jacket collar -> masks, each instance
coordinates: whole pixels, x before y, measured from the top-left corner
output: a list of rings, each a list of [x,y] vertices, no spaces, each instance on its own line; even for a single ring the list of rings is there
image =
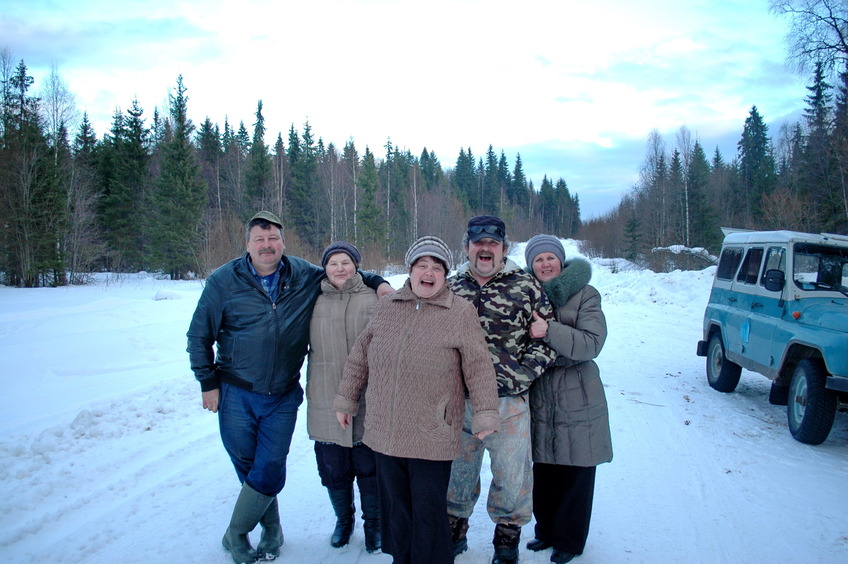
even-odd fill
[[[421,298],[414,293],[411,288],[411,281],[408,277],[402,288],[388,296],[389,299],[395,301],[415,301],[420,300],[421,302],[447,308],[450,308],[455,296],[448,285],[447,280],[437,294],[430,298]]]
[[[566,261],[560,274],[555,278],[542,284],[548,298],[555,307],[561,307],[574,295],[587,285],[591,279],[592,272],[591,263],[587,260],[577,257]]]
[[[356,271],[353,276],[346,281],[341,290],[337,289],[326,277],[321,280],[321,288],[323,293],[328,294],[337,294],[356,293],[365,286],[364,282],[360,273]]]

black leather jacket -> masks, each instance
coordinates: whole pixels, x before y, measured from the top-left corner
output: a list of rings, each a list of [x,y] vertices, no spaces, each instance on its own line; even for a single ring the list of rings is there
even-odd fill
[[[261,394],[284,394],[298,385],[301,367],[308,349],[309,325],[315,301],[321,290],[320,281],[325,274],[323,269],[297,257],[283,256],[277,299],[273,302],[252,274],[247,254],[222,266],[210,275],[199,300],[187,334],[191,367],[204,392],[219,388],[222,381]],[[378,275],[362,273],[367,285],[376,289],[385,280]],[[217,355],[213,347],[217,343]]]

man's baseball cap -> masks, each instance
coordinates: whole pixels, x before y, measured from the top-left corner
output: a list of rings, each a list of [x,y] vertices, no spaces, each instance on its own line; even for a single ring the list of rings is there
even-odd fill
[[[249,220],[248,225],[255,220],[265,220],[281,228],[282,228],[282,223],[280,219],[274,214],[268,211],[263,211],[258,212]]]
[[[484,238],[491,238],[498,241],[504,241],[506,237],[506,231],[504,222],[499,217],[490,215],[482,215],[471,218],[468,223],[467,233],[469,241],[476,242]]]

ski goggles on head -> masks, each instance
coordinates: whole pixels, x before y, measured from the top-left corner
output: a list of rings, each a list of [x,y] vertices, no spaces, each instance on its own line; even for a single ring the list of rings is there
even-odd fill
[[[475,242],[481,239],[488,237],[502,241],[505,239],[506,235],[503,229],[496,225],[476,225],[468,228],[469,239]]]

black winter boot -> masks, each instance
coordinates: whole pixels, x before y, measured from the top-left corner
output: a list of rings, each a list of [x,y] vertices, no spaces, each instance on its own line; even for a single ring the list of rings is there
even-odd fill
[[[449,514],[448,517],[452,540],[454,548],[454,557],[466,551],[468,547],[467,538],[467,531],[469,527],[468,518],[458,517]]]
[[[495,550],[492,564],[516,564],[518,561],[518,556],[521,528],[519,525],[511,524],[497,524],[494,533],[493,543]]]
[[[262,528],[261,538],[256,550],[257,559],[268,561],[276,559],[280,553],[280,546],[284,543],[284,538],[281,525],[277,497],[275,497],[260,520],[260,524]]]
[[[381,525],[379,499],[377,495],[361,495],[360,497],[363,521],[363,528],[365,539],[366,552],[373,553],[382,548]]]
[[[249,540],[248,533],[254,529],[272,502],[274,498],[270,496],[266,496],[252,489],[248,484],[244,483],[234,508],[230,523],[222,541],[224,548],[230,552],[235,564],[252,563],[256,560],[256,554]]]
[[[352,485],[346,488],[332,489],[328,489],[329,495],[337,520],[335,528],[331,538],[331,545],[335,548],[339,548],[348,544],[354,527],[354,516],[355,508],[353,498],[353,492]]]

